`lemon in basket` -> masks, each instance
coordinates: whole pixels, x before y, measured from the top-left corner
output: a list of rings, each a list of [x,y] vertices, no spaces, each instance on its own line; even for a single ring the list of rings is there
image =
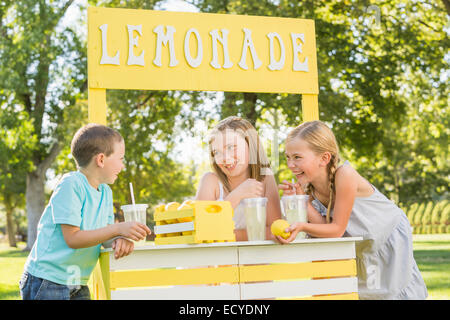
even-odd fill
[[[162,204],[158,205],[154,208],[155,212],[155,213],[164,212],[165,210],[165,204]]]
[[[279,220],[274,221],[271,226],[271,231],[273,235],[283,237],[281,238],[286,239],[292,234],[289,232],[284,232],[286,231],[284,230],[290,226],[288,222],[287,221],[282,219],[277,219]]]
[[[192,204],[195,202],[192,200],[186,200],[179,206],[177,210],[181,210],[192,209],[194,208]],[[178,222],[182,223],[183,222],[189,222],[193,221],[193,218],[191,217],[184,217],[182,218],[177,218]]]
[[[168,213],[170,211],[176,211],[177,209],[180,205],[180,203],[176,202],[171,202],[167,204],[166,204],[165,208],[165,212]],[[177,223],[177,220],[175,219],[169,219],[165,221],[170,224],[175,223]]]
[[[168,203],[165,207],[165,211],[168,211],[177,210],[177,208],[181,205],[177,202],[172,202]]]

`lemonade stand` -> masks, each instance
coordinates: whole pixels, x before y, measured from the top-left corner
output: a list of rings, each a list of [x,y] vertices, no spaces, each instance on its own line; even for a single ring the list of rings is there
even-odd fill
[[[302,113],[305,121],[318,119],[318,81],[314,21],[309,19],[300,19],[197,13],[191,13],[88,7],[88,102],[89,122],[106,124],[106,89],[181,90],[293,93],[302,94]],[[116,261],[111,249],[102,249],[99,263],[92,276],[91,291],[95,299],[264,299],[269,298],[338,299],[358,299],[356,270],[355,243],[362,238],[298,239],[287,245],[281,245],[272,241],[234,241],[231,206],[225,202],[218,201],[171,212],[155,212],[157,239],[139,246],[129,255]]]
[[[103,249],[100,258],[101,272],[101,280],[95,283],[93,293],[94,299],[166,299],[170,300],[197,299],[224,299],[228,300],[255,299],[358,299],[358,286],[356,274],[355,243],[362,238],[345,238],[295,240],[288,245],[281,245],[272,241],[221,242],[193,244],[157,245],[151,244],[136,247],[132,254],[123,258],[116,260],[111,249]]]
[[[233,210],[229,201],[189,201],[181,205],[173,203],[156,207],[154,215],[156,240],[137,246],[131,255],[116,260],[111,249],[103,249],[100,258],[100,268],[94,276],[93,295],[95,299],[228,299],[358,299],[358,286],[356,274],[355,242],[363,238],[302,239],[283,246],[273,241],[248,241],[236,242],[234,234]]]

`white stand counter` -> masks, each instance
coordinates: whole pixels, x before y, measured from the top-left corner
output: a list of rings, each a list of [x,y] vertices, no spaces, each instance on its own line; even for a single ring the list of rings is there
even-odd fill
[[[95,299],[223,299],[269,299],[273,298],[292,299],[358,299],[355,247],[355,242],[363,239],[360,237],[345,237],[341,238],[319,238],[296,240],[285,246],[273,241],[255,241],[168,245],[154,245],[152,241],[136,247],[130,255],[116,260],[112,249],[103,249],[100,258],[100,267],[93,275],[93,295]]]

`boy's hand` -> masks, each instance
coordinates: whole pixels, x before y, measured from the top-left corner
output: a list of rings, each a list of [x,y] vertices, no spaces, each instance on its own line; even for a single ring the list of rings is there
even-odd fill
[[[133,251],[134,247],[134,243],[131,241],[121,238],[117,238],[119,239],[114,240],[112,244],[112,249],[114,249],[114,255],[115,259],[119,259],[120,258],[128,255]]]
[[[145,225],[135,221],[131,221],[127,222],[124,222],[118,223],[119,233],[122,236],[128,238],[132,240],[137,241],[145,239],[148,234],[151,234],[151,230]]]

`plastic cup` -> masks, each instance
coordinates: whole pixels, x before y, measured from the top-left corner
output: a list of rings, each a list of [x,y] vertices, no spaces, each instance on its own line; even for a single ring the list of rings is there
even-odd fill
[[[289,196],[283,196],[281,199],[284,211],[284,216],[287,221],[291,225],[296,222],[307,222],[307,204],[309,196],[307,195],[293,195]],[[296,237],[296,239],[302,239],[306,238],[306,232],[299,232]]]
[[[266,228],[266,206],[268,199],[266,198],[248,198],[242,200],[244,207],[244,212],[246,223],[246,228],[249,241],[265,240]]]
[[[131,204],[129,205],[125,205],[121,206],[122,211],[123,209],[125,223],[126,222],[133,221],[136,221],[145,225],[146,225],[146,213],[148,205],[146,204]],[[136,245],[137,244],[142,244],[146,241],[144,239],[140,241],[134,241]]]

